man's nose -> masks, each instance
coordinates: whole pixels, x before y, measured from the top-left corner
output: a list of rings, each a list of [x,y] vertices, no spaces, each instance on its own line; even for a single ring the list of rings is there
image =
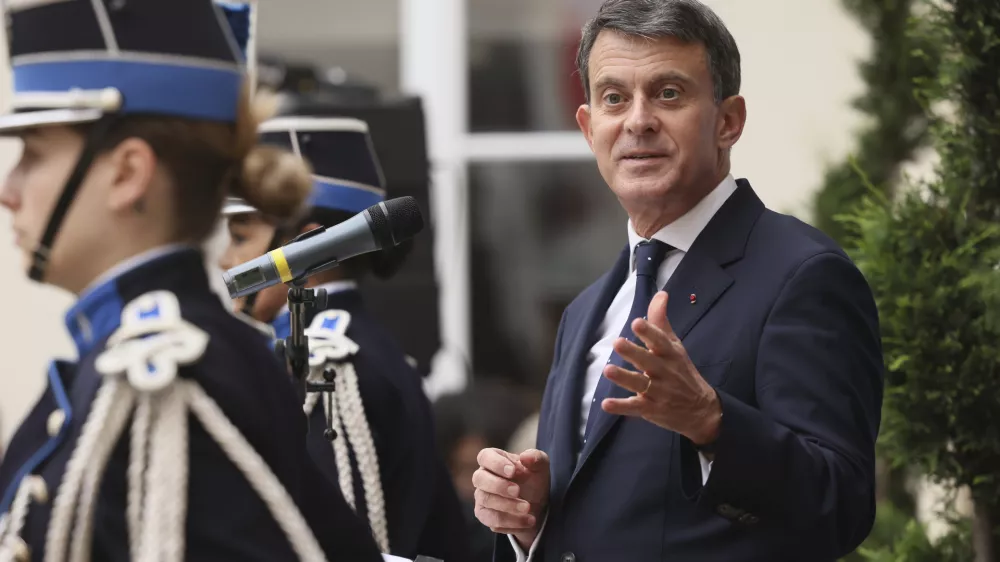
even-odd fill
[[[629,110],[624,126],[629,133],[636,135],[641,135],[652,132],[656,132],[659,127],[659,121],[656,119],[651,102],[643,96],[636,96]]]

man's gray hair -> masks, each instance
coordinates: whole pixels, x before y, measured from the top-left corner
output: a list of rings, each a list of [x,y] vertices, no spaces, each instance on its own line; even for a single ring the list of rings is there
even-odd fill
[[[588,104],[590,99],[589,57],[598,36],[602,30],[612,30],[625,35],[651,39],[673,37],[687,43],[700,43],[706,48],[707,61],[713,81],[715,101],[719,102],[739,93],[741,80],[740,55],[734,39],[721,19],[708,7],[697,0],[605,0],[597,15],[584,26],[577,57],[577,65]]]

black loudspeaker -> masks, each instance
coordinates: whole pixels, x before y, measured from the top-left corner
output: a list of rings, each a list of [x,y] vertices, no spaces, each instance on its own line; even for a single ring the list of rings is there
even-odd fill
[[[424,115],[420,98],[409,97],[393,100],[382,100],[366,96],[338,96],[318,92],[311,94],[291,94],[280,113],[301,116],[332,117],[353,117],[366,122],[386,180],[387,199],[409,195],[416,199],[424,216],[425,228],[413,241],[413,247],[405,263],[391,279],[384,280],[371,275],[364,280],[361,290],[368,308],[393,335],[405,353],[415,360],[419,371],[426,376],[429,372],[431,360],[440,347],[439,299],[434,257],[434,234],[429,195],[430,178]]]

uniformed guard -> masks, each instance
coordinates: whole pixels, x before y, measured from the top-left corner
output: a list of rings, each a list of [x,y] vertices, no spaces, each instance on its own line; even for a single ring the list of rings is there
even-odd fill
[[[308,168],[294,155],[257,144],[259,117],[249,104],[241,50],[226,20],[249,22],[248,13],[224,13],[209,0],[6,0],[4,4],[14,81],[14,114],[0,118],[0,132],[23,140],[23,155],[0,190],[0,202],[8,209],[32,279],[66,289],[79,297],[65,321],[79,354],[78,363],[52,362],[45,392],[14,435],[0,469],[0,560],[148,560],[380,560],[379,552],[364,525],[309,458],[301,402],[265,338],[233,317],[211,291],[199,246],[214,229],[227,187],[277,217],[289,213],[286,193],[311,189]]]
[[[327,307],[307,319],[312,381],[322,381],[324,371],[332,371],[334,393],[307,393],[305,407],[310,416],[309,448],[318,465],[369,525],[383,551],[410,558],[421,555],[456,561],[469,559],[461,507],[444,464],[436,455],[430,405],[422,389],[421,378],[391,336],[366,309],[357,286],[369,272],[384,278],[393,275],[402,263],[408,247],[358,256],[312,278],[306,286],[327,291]],[[334,226],[385,199],[384,181],[365,122],[350,118],[283,117],[266,122],[261,127],[262,143],[289,149],[308,160],[314,169],[313,188],[302,217],[289,224],[242,200],[230,199],[223,210],[230,222],[231,244],[220,265],[227,269],[262,254],[313,228]],[[277,338],[286,338],[291,330],[286,287],[279,285],[258,292],[254,301],[238,305],[261,321],[272,322]]]

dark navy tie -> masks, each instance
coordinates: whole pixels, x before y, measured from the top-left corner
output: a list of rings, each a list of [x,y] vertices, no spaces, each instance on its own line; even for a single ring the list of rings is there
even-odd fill
[[[636,287],[632,305],[628,319],[621,331],[620,336],[640,345],[644,345],[633,333],[631,326],[635,318],[645,318],[650,303],[657,291],[657,276],[659,268],[665,256],[672,247],[660,241],[654,240],[641,242],[635,248],[634,257],[636,272]],[[609,396],[613,383],[602,375],[599,380],[591,405],[585,432],[585,441],[590,432],[601,411],[601,401]],[[608,362],[629,370],[636,369],[613,350]]]

